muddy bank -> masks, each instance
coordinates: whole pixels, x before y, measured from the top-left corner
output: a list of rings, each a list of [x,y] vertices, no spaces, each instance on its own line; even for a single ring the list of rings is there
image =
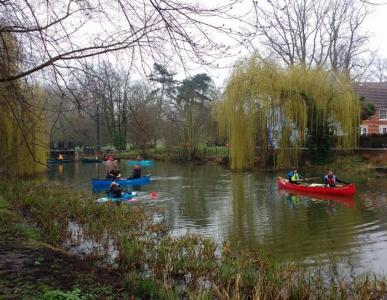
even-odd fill
[[[42,244],[24,242],[19,240],[0,242],[0,299],[41,299],[50,294],[61,294],[72,293],[76,295],[77,291],[84,296],[91,299],[125,299],[124,295],[121,276],[113,271],[106,268],[97,267],[94,261],[83,260],[78,257],[69,254],[61,250]]]

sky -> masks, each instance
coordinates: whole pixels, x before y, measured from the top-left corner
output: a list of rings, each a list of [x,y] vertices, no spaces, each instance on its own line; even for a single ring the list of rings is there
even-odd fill
[[[370,43],[371,48],[379,50],[379,56],[383,58],[387,58],[387,33],[386,31],[387,27],[387,0],[374,0],[373,3],[386,3],[386,4],[382,5],[375,5],[373,11],[370,16],[366,20],[364,26],[367,30],[369,30],[371,34]]]

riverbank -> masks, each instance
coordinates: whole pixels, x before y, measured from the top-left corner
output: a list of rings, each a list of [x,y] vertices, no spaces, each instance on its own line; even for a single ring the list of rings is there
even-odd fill
[[[32,218],[26,207],[15,205],[8,192],[13,191],[17,185],[5,189],[5,184],[1,182],[0,197],[0,299],[111,299],[124,298],[125,295],[121,276],[109,268],[100,266],[92,258],[86,259],[72,254],[64,249],[46,243],[47,237],[35,218]],[[22,183],[22,192],[27,193],[24,187]]]
[[[215,163],[228,166],[229,162],[229,148],[224,146],[217,147],[209,147],[201,148],[197,153],[196,160],[188,161],[186,153],[183,149],[176,148],[169,151],[162,149],[155,150],[153,149],[149,150],[145,155],[135,150],[127,152],[122,152],[112,153],[113,156],[118,159],[123,159],[136,160],[139,155],[147,159],[158,161],[191,162],[199,164],[209,163]],[[378,166],[385,165],[387,160],[387,151],[381,151],[372,153],[368,150],[359,149],[352,153],[344,153],[341,151],[337,151],[333,158],[332,162],[325,164],[312,164],[307,158],[307,153],[301,161],[302,162],[299,167],[306,168],[312,168],[324,172],[329,168],[334,170],[345,171],[349,169],[353,170],[354,169],[363,172],[370,168],[374,168]],[[260,160],[259,155],[255,159],[257,168],[269,170],[274,170],[273,166],[264,166]]]
[[[30,293],[30,298],[56,299],[45,297],[50,293],[74,294],[73,299],[117,299],[134,298],[175,299],[184,298],[188,299],[267,298],[296,299],[305,298],[333,299],[338,298],[380,299],[387,296],[386,278],[372,275],[361,278],[354,278],[349,282],[342,279],[326,280],[319,271],[309,272],[293,264],[280,264],[263,255],[258,248],[255,252],[240,251],[228,243],[219,248],[213,240],[197,236],[187,236],[177,239],[167,235],[163,222],[163,212],[149,208],[145,209],[128,204],[96,204],[93,196],[86,193],[75,193],[60,184],[54,183],[20,181],[12,184],[0,183],[1,260],[0,277],[0,298],[11,299],[10,290],[17,300]],[[43,285],[29,284],[40,277],[46,278]],[[90,275],[92,279],[84,281],[79,279]],[[10,279],[19,277],[23,280],[17,281]]]

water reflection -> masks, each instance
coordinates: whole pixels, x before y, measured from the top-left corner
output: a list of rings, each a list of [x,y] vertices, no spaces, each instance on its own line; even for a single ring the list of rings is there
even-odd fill
[[[165,219],[172,234],[177,235],[192,232],[214,237],[218,242],[228,239],[233,247],[259,249],[281,260],[296,261],[308,266],[331,266],[332,262],[337,263],[336,267],[351,269],[358,272],[370,269],[382,272],[387,272],[387,185],[387,179],[370,180],[366,177],[359,177],[357,183],[358,192],[353,199],[338,196],[307,194],[297,192],[277,191],[277,174],[257,171],[253,173],[233,173],[214,165],[197,166],[186,164],[157,163],[152,169],[146,171],[152,174],[151,184],[142,186],[142,193],[158,192],[157,200],[148,199],[132,205],[157,206],[165,208]],[[47,175],[52,180],[61,180],[77,189],[86,189],[91,191],[91,177],[104,176],[104,164],[65,164],[61,170],[57,165],[52,166]],[[131,173],[131,167],[124,161],[120,161],[120,169],[124,177]],[[342,174],[346,177],[352,174]]]
[[[322,194],[308,192],[296,191],[289,191],[281,189],[279,191],[280,195],[288,195],[288,198],[296,199],[304,197],[305,198],[311,199],[313,201],[326,201],[328,202],[330,206],[335,206],[336,204],[340,204],[345,206],[349,208],[355,208],[356,203],[354,198],[352,197],[354,196],[342,196],[338,195]]]

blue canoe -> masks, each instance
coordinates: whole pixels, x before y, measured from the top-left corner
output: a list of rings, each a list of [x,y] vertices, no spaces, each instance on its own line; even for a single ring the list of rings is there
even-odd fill
[[[111,183],[115,181],[121,185],[122,186],[138,186],[148,184],[150,183],[150,175],[148,175],[140,178],[130,179],[120,179],[112,180],[98,179],[92,178],[92,183],[93,189],[96,189],[109,188]]]
[[[128,163],[128,165],[134,165],[149,166],[153,165],[156,163],[152,160],[138,160],[140,161],[133,160],[129,160]]]
[[[123,196],[121,197],[112,197],[109,193],[107,197],[103,197],[98,199],[97,200],[98,203],[102,203],[111,201],[114,202],[118,202],[127,201],[131,199],[138,194],[135,193],[137,192],[125,192]]]

